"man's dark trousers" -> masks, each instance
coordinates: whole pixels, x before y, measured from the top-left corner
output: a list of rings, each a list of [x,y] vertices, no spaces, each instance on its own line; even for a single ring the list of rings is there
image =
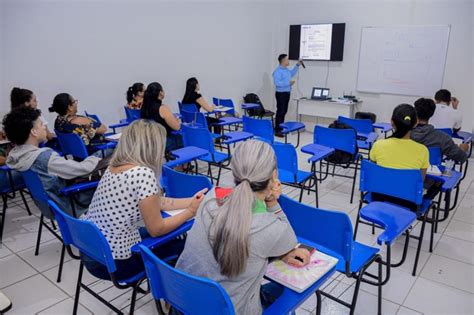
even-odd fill
[[[288,110],[288,106],[290,99],[290,92],[276,92],[275,94],[277,105],[277,109],[274,129],[275,127],[275,132],[280,132],[281,130],[280,124],[285,122],[285,116]]]

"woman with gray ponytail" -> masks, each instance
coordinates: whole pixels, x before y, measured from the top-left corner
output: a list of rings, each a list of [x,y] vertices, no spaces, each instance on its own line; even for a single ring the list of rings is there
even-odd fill
[[[282,287],[274,283],[261,286],[269,258],[279,257],[289,264],[303,266],[309,262],[310,254],[306,249],[296,248],[297,242],[296,237],[277,201],[281,193],[281,185],[278,179],[276,159],[272,147],[261,141],[250,140],[240,144],[235,151],[231,164],[235,186],[226,197],[219,196],[223,190],[218,187],[207,194],[196,217],[194,225],[187,238],[185,248],[177,263],[176,267],[195,276],[207,277],[220,283],[230,296],[237,314],[259,314],[281,294]]]

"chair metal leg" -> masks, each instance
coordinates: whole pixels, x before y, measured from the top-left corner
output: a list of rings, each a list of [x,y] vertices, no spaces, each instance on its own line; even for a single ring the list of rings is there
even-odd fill
[[[212,164],[208,163],[208,175],[210,178],[212,186],[213,184],[214,186],[214,179],[212,173],[211,165]]]
[[[300,189],[299,201],[301,204],[303,195],[304,190],[304,186],[305,185],[301,184]]]
[[[76,286],[75,297],[73,311],[73,315],[76,315],[77,313],[79,299],[81,284],[82,280],[82,276],[84,267],[82,260],[81,260],[79,269],[78,278]]]
[[[21,198],[22,198],[24,204],[29,216],[33,215],[32,214],[28,204],[24,195],[24,194],[22,190],[19,190]]]
[[[359,158],[358,160],[357,158],[356,163],[354,171],[354,176],[352,185],[351,196],[350,202],[352,205],[353,201],[354,193],[356,180],[357,174],[357,170],[359,162]]]
[[[220,163],[219,165],[218,174],[217,179],[216,186],[218,186],[220,181],[221,173],[222,169],[222,165]]]
[[[378,312],[377,310],[378,315],[381,315],[382,313],[382,263],[381,258],[378,262]],[[389,265],[388,268],[390,268]],[[389,263],[390,265],[390,262]]]
[[[155,300],[155,304],[159,315],[165,315],[165,313],[162,308],[159,300]]]
[[[430,234],[430,242],[429,251],[430,253],[433,252],[434,233],[434,229],[436,222],[435,223],[436,217],[437,207],[433,206],[432,211],[431,229]]]
[[[129,314],[132,315],[134,314],[134,312],[136,301],[137,292],[139,287],[139,285],[141,282],[139,281],[134,287],[132,291],[131,303],[130,308]]]
[[[39,250],[41,238],[43,223],[43,214],[41,214],[39,224],[39,228],[38,232],[36,246],[35,251],[35,255],[36,257],[39,253]]]
[[[2,215],[2,220],[0,224],[0,243],[2,243],[4,226],[6,219],[7,201],[7,197],[6,195],[2,195],[2,199],[3,203],[2,212],[1,217]]]
[[[321,294],[319,290],[318,290],[314,293],[316,293],[317,302],[316,311],[316,315],[320,315],[321,314],[322,304],[321,306],[322,302]]]
[[[424,236],[424,231],[426,222],[426,218],[428,211],[426,212],[423,218],[420,234],[418,242],[417,250],[415,259],[414,266],[412,274],[414,276],[416,276],[416,273],[419,257],[422,245],[423,238]]]
[[[315,197],[316,207],[319,208],[319,200],[318,185],[317,178],[314,179],[315,183],[314,185],[315,189]]]
[[[62,246],[60,260],[59,264],[59,268],[57,278],[57,282],[60,283],[61,281],[62,272],[63,268],[64,261],[65,251],[66,248],[64,244]]]
[[[360,218],[359,216],[360,212],[360,210],[362,207],[362,197],[359,203],[359,206],[357,215],[355,224],[353,240],[356,240],[356,238],[358,230]]]
[[[361,279],[363,275],[363,271],[362,273],[361,271],[357,278],[354,290],[354,294],[352,300],[350,310],[350,314],[353,315],[355,311],[358,295],[360,287]]]

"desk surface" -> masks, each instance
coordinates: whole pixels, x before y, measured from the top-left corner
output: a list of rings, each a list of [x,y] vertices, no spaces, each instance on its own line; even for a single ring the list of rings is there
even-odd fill
[[[360,100],[356,102],[348,101],[343,101],[338,99],[322,100],[318,100],[305,97],[301,97],[303,98],[296,98],[293,100],[299,101],[297,102],[304,101],[309,101],[317,103],[317,102],[322,103],[330,104],[347,105],[358,105],[364,102]]]

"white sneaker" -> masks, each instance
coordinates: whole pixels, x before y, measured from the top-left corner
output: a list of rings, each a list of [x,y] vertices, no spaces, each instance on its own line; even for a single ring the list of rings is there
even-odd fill
[[[0,291],[0,314],[2,314],[6,312],[11,309],[12,305],[12,304],[11,300]]]

